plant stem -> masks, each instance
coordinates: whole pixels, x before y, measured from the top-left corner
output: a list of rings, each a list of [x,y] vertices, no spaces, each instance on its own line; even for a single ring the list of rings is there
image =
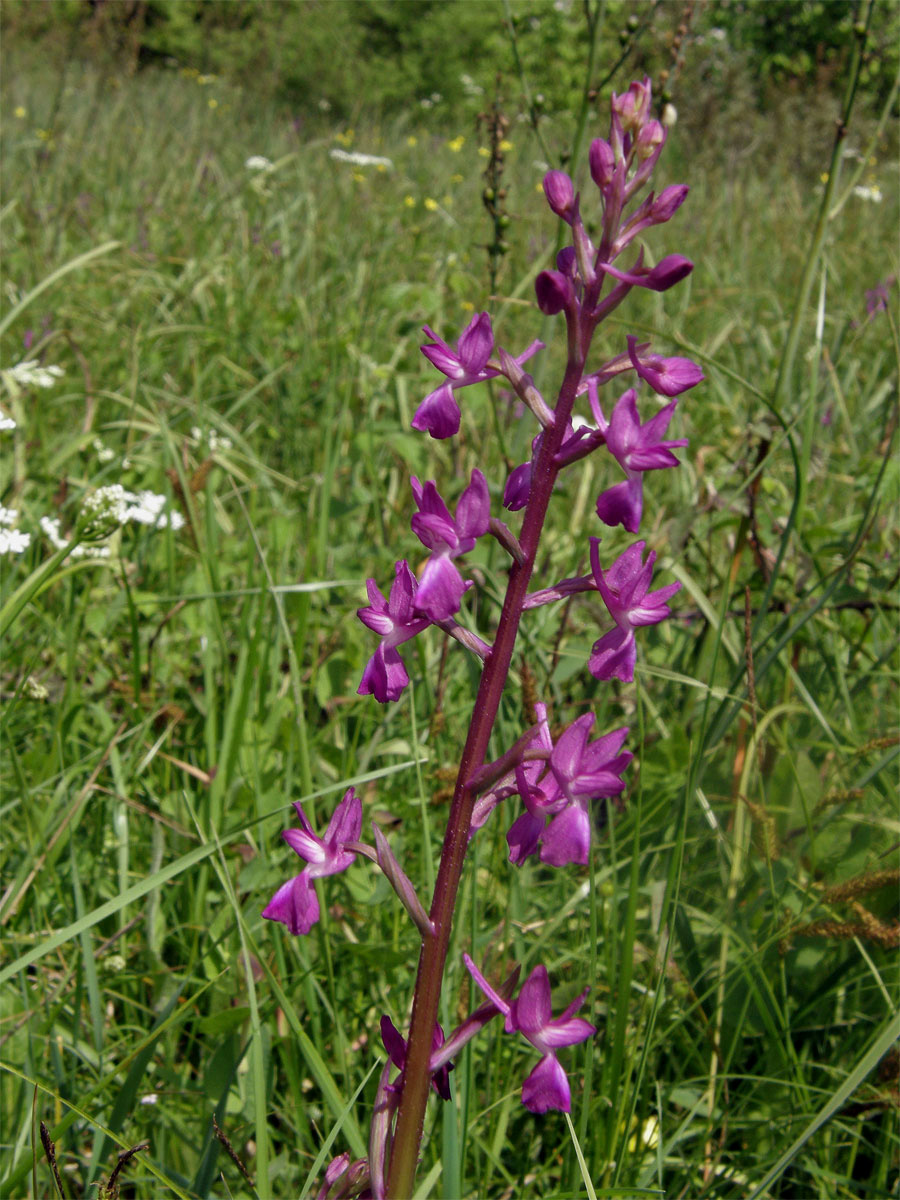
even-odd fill
[[[485,663],[462,756],[450,810],[430,914],[436,934],[423,942],[417,974],[402,1090],[386,1190],[388,1200],[407,1200],[412,1194],[430,1082],[429,1062],[454,911],[468,842],[475,795],[466,784],[483,764],[508,674],[519,625],[549,503],[559,469],[554,460],[563,439],[585,363],[587,337],[569,338],[578,349],[570,354],[554,415],[554,425],[546,431],[533,471],[530,497],[526,508],[520,539],[524,560],[513,564],[493,646]]]

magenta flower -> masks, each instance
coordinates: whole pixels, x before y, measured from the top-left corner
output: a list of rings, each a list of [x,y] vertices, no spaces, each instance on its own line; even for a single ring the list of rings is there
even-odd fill
[[[865,295],[867,319],[871,320],[879,311],[886,311],[889,297],[889,290],[896,281],[896,276],[890,275],[883,282],[878,284],[873,288],[866,291]]]
[[[701,368],[691,360],[683,357],[664,357],[647,353],[650,344],[638,345],[636,337],[630,334],[627,338],[629,356],[636,372],[658,394],[674,397],[695,386],[705,378]]]
[[[615,268],[608,262],[598,263],[598,269],[631,286],[637,286],[660,292],[667,290],[677,284],[693,270],[693,263],[682,255],[673,254],[663,258],[654,268],[645,268],[641,265],[636,265],[628,272]]]
[[[367,1185],[370,1178],[369,1164],[367,1159],[359,1159],[351,1162],[349,1153],[345,1152],[331,1161],[326,1170],[323,1183],[316,1195],[316,1200],[346,1200],[350,1197],[357,1197],[361,1200],[372,1197],[372,1192]]]
[[[484,475],[476,468],[458,503],[455,518],[451,516],[434,483],[430,480],[423,487],[414,476],[411,481],[414,498],[419,510],[412,518],[411,525],[413,532],[432,553],[424,569],[414,601],[415,610],[435,622],[445,620],[458,611],[467,586],[453,560],[473,548],[477,539],[487,531],[490,517],[490,496]]]
[[[591,825],[588,803],[590,799],[609,798],[623,792],[625,785],[621,775],[633,757],[629,751],[619,753],[629,730],[625,726],[590,743],[588,738],[595,721],[595,714],[586,714],[579,718],[563,733],[553,749],[550,760],[551,771],[567,803],[551,821],[542,838],[540,860],[554,866],[562,866],[572,863],[583,865],[588,862],[591,834]]]
[[[320,908],[312,880],[346,870],[354,862],[355,852],[344,848],[344,843],[358,842],[362,825],[362,802],[351,786],[332,815],[324,839],[315,834],[300,802],[294,803],[302,828],[283,831],[282,837],[308,865],[298,875],[280,887],[262,913],[263,918],[284,923],[293,935],[306,934],[320,918]]]
[[[622,554],[605,573],[601,570],[599,559],[599,539],[591,537],[591,565],[598,591],[616,624],[594,644],[589,662],[589,669],[596,678],[606,680],[614,677],[626,682],[633,681],[636,656],[634,628],[658,623],[671,614],[666,601],[681,588],[679,581],[652,592],[648,591],[656,556],[655,550],[649,553],[646,563],[641,562],[645,542],[637,542]]]
[[[531,973],[522,986],[517,999],[509,1004],[491,987],[468,955],[462,957],[468,970],[486,996],[505,1015],[505,1030],[522,1034],[543,1056],[524,1082],[522,1089],[522,1103],[533,1113],[542,1113],[552,1109],[569,1112],[571,1108],[571,1097],[568,1079],[556,1056],[557,1048],[580,1043],[596,1033],[596,1028],[587,1021],[574,1015],[583,1004],[590,989],[586,989],[556,1018],[552,1017],[550,984],[546,967],[539,965]]]
[[[626,786],[620,776],[633,757],[629,751],[619,753],[629,729],[622,728],[589,743],[588,738],[595,721],[594,714],[584,714],[564,732],[554,747],[548,734],[533,743],[535,749],[549,749],[549,759],[527,762],[516,769],[517,789],[526,809],[513,823],[507,835],[511,862],[518,865],[540,848],[540,861],[558,867],[572,863],[583,865],[588,861],[591,837],[591,825],[588,803],[591,799],[608,798],[619,794]],[[550,768],[538,779],[548,762]]]
[[[535,289],[538,306],[545,315],[555,315],[560,312],[569,309],[575,302],[575,290],[568,276],[559,271],[553,270],[545,270],[538,275],[535,281]]]
[[[407,1043],[387,1015],[383,1015],[380,1024],[382,1040],[391,1061],[402,1073],[405,1067],[407,1048]],[[451,1100],[451,1093],[449,1079],[449,1072],[454,1069],[454,1064],[447,1060],[433,1072],[431,1085],[442,1100]],[[443,1029],[439,1023],[435,1025],[432,1037],[432,1053],[439,1051],[446,1041]],[[399,1081],[390,1087],[394,1090],[399,1090]]]
[[[573,221],[577,216],[577,199],[571,177],[561,170],[550,170],[545,176],[543,182],[543,188],[548,203],[552,211],[559,217],[571,225]]]
[[[412,421],[412,428],[430,433],[433,438],[443,439],[457,434],[460,424],[460,410],[454,396],[456,390],[497,376],[502,373],[497,368],[488,365],[494,342],[490,317],[487,312],[475,314],[461,335],[455,351],[426,325],[423,330],[433,341],[421,347],[423,353],[435,367],[447,377],[447,381],[428,395],[418,408]],[[543,343],[536,341],[514,361],[521,364],[543,347]]]
[[[628,389],[618,401],[608,424],[599,403],[596,386],[589,390],[591,407],[599,428],[605,436],[606,445],[626,474],[627,480],[601,493],[597,503],[597,514],[606,525],[622,524],[630,533],[637,532],[642,515],[643,493],[642,475],[644,471],[676,466],[680,463],[671,450],[688,445],[687,439],[660,441],[669,424],[678,402],[674,400],[642,426],[637,410],[635,389]]]
[[[374,654],[368,662],[357,690],[360,695],[372,694],[381,703],[397,700],[409,682],[405,665],[396,647],[414,637],[430,624],[428,619],[416,614],[414,605],[418,584],[406,560],[400,560],[395,565],[395,578],[387,601],[372,579],[366,583],[370,605],[357,611],[358,618],[368,627],[381,636],[381,640]]]
[[[545,766],[544,762],[539,761],[518,766],[515,773],[518,793],[526,809],[513,823],[507,834],[510,862],[518,866],[538,850],[548,817],[559,812],[567,802],[552,773],[547,771],[538,779]]]
[[[542,430],[532,441],[532,459],[514,468],[507,480],[503,497],[503,506],[511,511],[517,511],[525,507],[530,496],[533,468],[533,464],[539,453],[544,435]],[[602,443],[603,438],[584,424],[576,430],[570,421],[567,426],[562,445],[556,457],[557,464],[563,465],[585,455],[594,445]]]

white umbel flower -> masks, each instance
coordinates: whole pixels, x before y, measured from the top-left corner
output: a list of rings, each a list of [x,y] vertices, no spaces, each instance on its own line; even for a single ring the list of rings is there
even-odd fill
[[[51,387],[64,373],[64,368],[54,365],[46,367],[40,366],[38,359],[33,360],[25,360],[8,369],[5,373],[13,379],[15,383],[21,387],[34,386],[45,388]]]
[[[31,540],[31,535],[18,530],[5,528],[0,530],[0,555],[17,555],[22,553],[29,547]]]

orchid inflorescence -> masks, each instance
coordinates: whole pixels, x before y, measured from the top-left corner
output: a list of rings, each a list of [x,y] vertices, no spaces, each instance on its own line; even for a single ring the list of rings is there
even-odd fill
[[[487,999],[447,1038],[436,1019],[453,912],[467,846],[500,804],[518,797],[522,807],[508,830],[509,862],[518,866],[533,856],[554,867],[588,863],[591,840],[590,801],[620,796],[630,759],[626,726],[593,738],[594,714],[583,714],[554,739],[543,703],[535,705],[535,722],[501,758],[486,763],[487,750],[523,612],[586,591],[600,596],[612,622],[593,645],[587,668],[597,680],[634,680],[637,628],[664,620],[678,582],[650,590],[656,554],[638,540],[604,568],[599,537],[589,538],[590,574],[528,590],[550,499],[559,473],[604,446],[624,478],[614,481],[596,499],[599,521],[636,534],[643,516],[645,472],[677,466],[686,439],[665,440],[681,393],[703,380],[701,369],[689,359],[656,355],[649,344],[628,335],[625,350],[589,372],[586,365],[595,328],[637,287],[666,291],[693,270],[691,261],[674,253],[648,268],[642,248],[627,269],[614,265],[639,234],[672,218],[686,197],[687,186],[673,185],[634,203],[648,183],[667,137],[665,127],[651,116],[651,87],[647,79],[612,97],[610,138],[593,140],[589,154],[590,173],[600,197],[599,238],[595,246],[581,218],[581,197],[567,173],[551,169],[543,184],[548,207],[570,227],[572,241],[536,279],[537,304],[543,313],[565,315],[568,346],[567,367],[555,404],[548,403],[523,367],[544,345],[536,340],[516,357],[496,347],[489,313],[476,313],[453,347],[428,328],[423,353],[446,378],[417,408],[412,427],[439,439],[455,436],[462,424],[458,395],[466,387],[502,376],[538,422],[530,460],[513,469],[502,492],[505,509],[525,512],[518,536],[491,514],[491,493],[485,474],[474,469],[453,514],[433,481],[410,480],[415,507],[410,527],[430,554],[418,578],[405,559],[397,562],[387,598],[372,578],[359,619],[380,638],[357,690],[384,704],[398,700],[411,680],[398,647],[435,625],[482,659],[482,676],[451,806],[432,907],[427,913],[380,830],[374,826],[375,846],[361,843],[362,804],[352,787],[339,802],[323,838],[315,834],[299,802],[300,827],[282,836],[307,865],[278,890],[262,915],[307,934],[320,915],[313,880],[345,870],[359,853],[379,863],[421,933],[422,945],[408,1039],[384,1016],[380,1030],[388,1056],[378,1089],[367,1160],[333,1159],[318,1195],[324,1199],[410,1195],[429,1089],[448,1100],[453,1055],[492,1018],[502,1014],[506,1032],[522,1034],[542,1056],[522,1086],[522,1102],[534,1113],[571,1109],[570,1087],[555,1051],[593,1036],[595,1027],[576,1015],[587,990],[554,1019],[547,968],[536,965],[513,1000],[518,971],[496,988],[466,954],[464,964]],[[456,621],[470,587],[459,562],[488,533],[510,554],[509,585],[492,642]],[[642,422],[637,389],[642,383],[669,402]],[[600,389],[627,374],[637,378],[609,409],[601,406]],[[585,394],[592,419],[572,418],[576,400]]]

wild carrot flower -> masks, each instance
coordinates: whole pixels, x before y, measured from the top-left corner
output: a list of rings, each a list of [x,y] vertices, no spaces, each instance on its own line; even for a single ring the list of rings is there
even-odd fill
[[[29,386],[36,386],[47,389],[53,386],[57,380],[63,376],[64,370],[61,366],[53,365],[45,367],[40,365],[37,359],[32,360],[26,360],[14,365],[5,372],[15,383],[22,387]]]
[[[0,555],[20,555],[29,547],[31,540],[31,534],[14,529],[0,529]]]

